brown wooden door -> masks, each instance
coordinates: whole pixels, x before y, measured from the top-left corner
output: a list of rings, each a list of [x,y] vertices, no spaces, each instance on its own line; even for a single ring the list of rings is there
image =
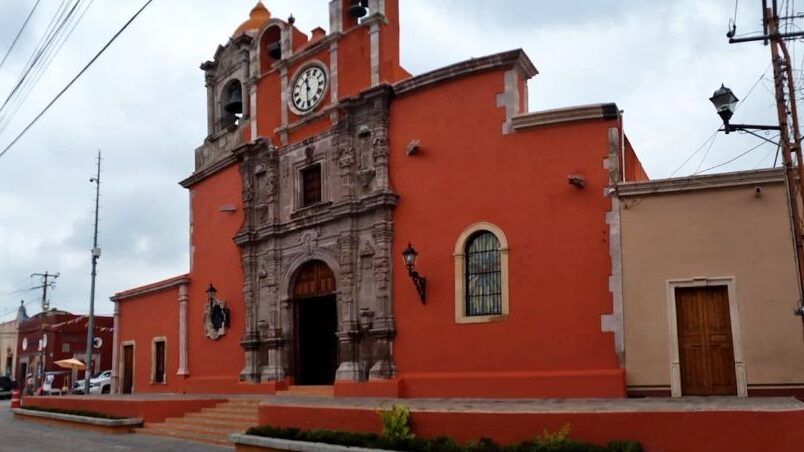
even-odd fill
[[[132,393],[133,383],[134,350],[133,345],[125,345],[123,348],[124,366],[122,384],[122,393],[127,394]]]
[[[717,286],[715,287],[685,288],[676,288],[676,304],[682,395],[737,395],[734,355],[727,286]]]

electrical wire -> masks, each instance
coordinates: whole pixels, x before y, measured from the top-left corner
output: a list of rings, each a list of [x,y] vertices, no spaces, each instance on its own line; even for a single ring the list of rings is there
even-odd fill
[[[4,112],[0,118],[0,133],[3,132],[44,73],[70,36],[87,9],[80,10],[78,6],[83,6],[82,0],[77,0],[69,10],[64,9],[58,21],[58,25],[53,27],[43,46],[36,50],[19,80],[9,96],[0,108],[0,112]],[[8,105],[11,100],[11,106]]]
[[[733,162],[766,144],[766,142],[762,142],[757,145],[748,149],[748,150],[724,162],[719,164],[694,173],[691,177],[700,174],[719,168]],[[774,139],[779,137],[777,135],[771,138]]]
[[[43,59],[43,63],[36,68],[32,76],[26,82],[11,108],[12,112],[4,116],[6,118],[0,118],[0,135],[11,121],[14,115],[25,101],[57,55],[68,40],[94,2],[94,0],[89,0],[85,7],[72,17],[67,19],[67,31],[63,38],[60,38],[56,47],[52,47],[47,50]]]
[[[108,48],[129,26],[154,0],[147,0],[145,4],[125,23],[99,51],[78,73],[42,110],[0,153],[1,159],[52,106],[94,63]]]
[[[711,140],[709,145],[706,151],[700,161],[693,174],[697,174],[701,167],[705,161],[715,142],[717,138],[718,134],[715,134],[713,139]]]
[[[718,124],[712,134],[674,170],[670,174],[667,178],[671,178],[687,164],[691,160],[705,147],[709,144],[709,148],[706,152],[708,153],[712,146],[720,128],[720,124]],[[746,95],[735,107],[735,113],[752,94],[760,82],[766,77],[767,73],[772,68],[772,63],[770,63],[751,87],[746,94]],[[706,156],[704,156],[700,163],[702,164]]]
[[[0,68],[1,70],[10,54],[14,48],[23,32],[31,19],[40,3],[41,0],[37,0],[25,20],[21,27],[14,38],[10,46],[6,52],[3,58],[0,62]]]

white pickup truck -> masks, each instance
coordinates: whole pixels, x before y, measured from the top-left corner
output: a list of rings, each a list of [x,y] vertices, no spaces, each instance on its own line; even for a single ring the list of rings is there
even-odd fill
[[[90,378],[90,394],[106,394],[110,393],[111,387],[111,370],[106,370],[95,375]],[[84,394],[85,379],[80,379],[74,383],[72,392],[76,394]]]

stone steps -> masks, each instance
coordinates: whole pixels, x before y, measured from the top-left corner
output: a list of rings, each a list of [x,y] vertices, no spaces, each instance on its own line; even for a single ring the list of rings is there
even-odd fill
[[[334,397],[334,386],[330,385],[312,386],[289,386],[287,390],[275,392],[277,396],[299,396],[330,397]]]
[[[183,417],[167,418],[163,423],[146,423],[142,428],[137,429],[137,433],[169,437],[220,445],[231,445],[227,437],[232,433],[241,433],[251,427],[258,425],[258,410],[259,400],[239,399],[232,399],[210,408],[204,408],[199,412],[188,413]]]

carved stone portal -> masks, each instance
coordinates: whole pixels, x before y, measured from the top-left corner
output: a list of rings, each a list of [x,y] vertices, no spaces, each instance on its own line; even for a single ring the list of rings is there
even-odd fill
[[[320,343],[332,343],[332,380],[390,379],[395,376],[392,348],[395,331],[390,289],[391,269],[392,212],[399,197],[388,187],[388,106],[391,94],[390,87],[379,86],[356,97],[340,100],[338,122],[330,130],[301,142],[277,148],[260,138],[233,151],[240,163],[245,221],[235,240],[241,248],[244,279],[245,329],[242,341],[246,364],[240,379],[254,382],[292,379],[297,382],[306,378],[298,374],[304,361],[303,326],[305,295],[298,292],[300,275],[314,263],[332,273],[331,292],[315,294],[334,303],[332,338],[322,338]],[[311,165],[321,165],[321,202],[307,206],[303,205],[301,172]]]

